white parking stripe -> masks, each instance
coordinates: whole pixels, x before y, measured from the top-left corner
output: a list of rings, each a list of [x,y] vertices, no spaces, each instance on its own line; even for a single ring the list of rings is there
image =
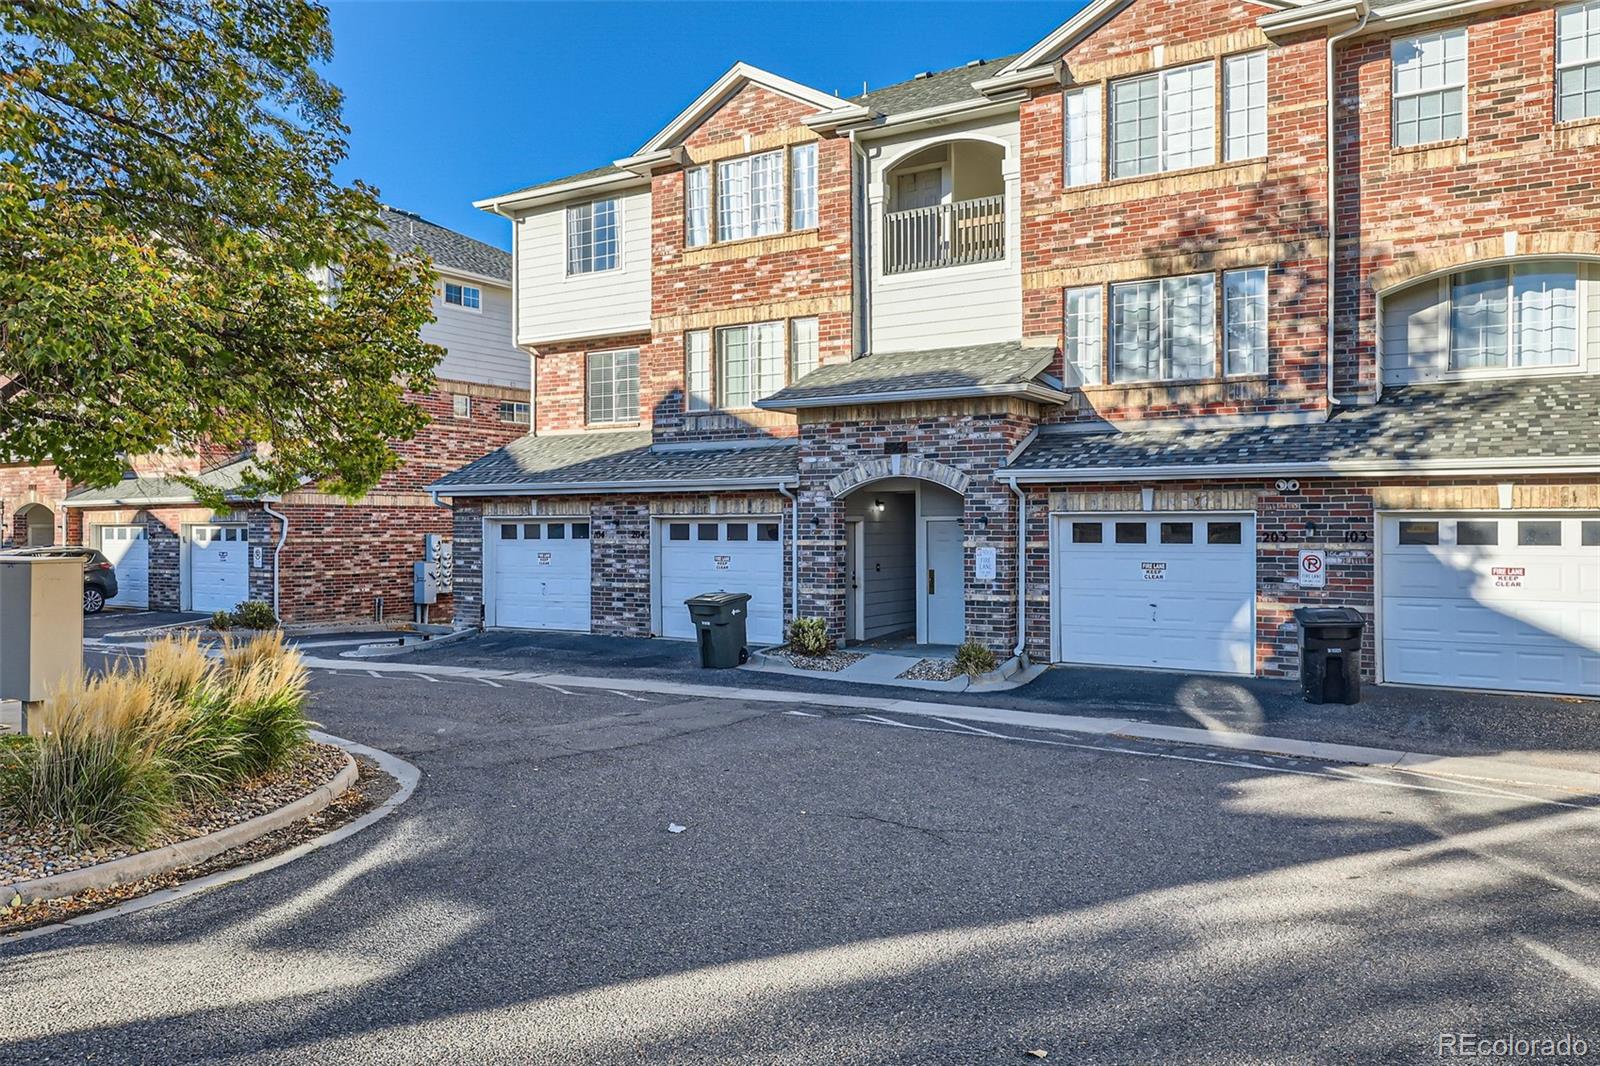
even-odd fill
[[[419,673],[413,676],[415,676],[433,684],[438,684],[442,683],[439,679],[423,673]]]
[[[487,678],[480,678],[475,679],[481,683],[496,688],[503,688],[504,686],[498,682]]]
[[[633,701],[650,703],[652,701],[631,694],[622,690],[611,689],[610,692]]]

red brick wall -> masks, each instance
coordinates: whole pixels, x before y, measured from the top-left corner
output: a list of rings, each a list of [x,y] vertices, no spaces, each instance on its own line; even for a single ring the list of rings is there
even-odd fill
[[[1376,294],[1372,291],[1375,273],[1393,274],[1432,256],[1466,260],[1506,254],[1505,233],[1517,233],[1516,254],[1535,252],[1544,239],[1556,250],[1600,252],[1600,120],[1557,124],[1554,74],[1555,16],[1552,4],[1527,4],[1471,19],[1428,26],[1427,32],[1457,24],[1468,26],[1468,56],[1466,136],[1462,141],[1414,148],[1391,147],[1391,34],[1377,34],[1342,46],[1338,65],[1341,108],[1338,214],[1341,243],[1338,313],[1340,332],[1338,375],[1341,389],[1370,391],[1375,385]]]
[[[502,400],[527,402],[528,394],[522,390],[462,382],[440,381],[432,395],[412,395],[407,398],[429,415],[429,422],[411,439],[392,443],[401,465],[383,477],[372,491],[376,493],[419,492],[438,478],[528,433],[528,426],[500,421],[499,404]],[[471,417],[460,420],[453,415],[453,398],[458,393],[471,397]]]
[[[376,597],[383,597],[384,621],[403,622],[413,619],[413,563],[422,560],[425,535],[451,533],[450,510],[429,505],[391,506],[286,503],[273,508],[288,516],[290,532],[280,560],[280,615],[289,623],[377,621]],[[252,577],[252,596],[271,601],[271,557],[279,535],[278,522],[258,511],[252,521],[252,542],[263,547],[266,566],[259,581]],[[429,620],[447,621],[452,609],[446,596],[430,611]]]
[[[587,425],[586,359],[587,353],[609,351],[621,348],[638,348],[642,353],[651,340],[649,333],[644,333],[538,346],[535,367],[537,401],[534,416],[538,433],[579,430]]]
[[[657,335],[641,355],[641,404],[660,435],[667,437],[745,436],[753,433],[794,434],[792,420],[758,413],[728,420],[694,418],[686,426],[683,415],[684,361],[683,332],[687,328],[799,317],[819,318],[819,359],[826,363],[851,357],[851,159],[849,142],[836,138],[816,140],[800,123],[818,109],[755,85],[746,85],[684,140],[693,162],[709,164],[714,175],[716,161],[815,140],[818,158],[818,226],[813,230],[784,232],[778,236],[684,248],[683,173],[677,170],[656,176],[652,186],[652,313]],[[806,309],[807,302],[830,310]]]
[[[0,466],[0,514],[5,519],[0,531],[0,548],[27,545],[28,523],[22,511],[35,503],[48,507],[53,515],[57,543],[67,540],[61,504],[69,488],[68,482],[61,478],[53,466]]]
[[[1326,296],[1323,215],[1326,195],[1322,43],[1311,38],[1268,47],[1268,158],[1223,164],[1220,62],[1214,70],[1219,93],[1217,165],[1069,188],[1064,187],[1062,92],[1044,89],[1021,105],[1024,314],[1024,337],[1061,338],[1063,287],[1258,266],[1269,267],[1269,372],[1265,378],[1232,378],[1198,387],[1102,386],[1085,389],[1083,406],[1056,411],[1050,420],[1173,416],[1316,408],[1323,404],[1323,318]],[[1078,84],[1102,83],[1102,105],[1109,110],[1109,79],[1263,48],[1255,22],[1268,8],[1225,0],[1137,0],[1066,55],[1066,62]],[[1166,50],[1159,65],[1150,52],[1157,44]]]

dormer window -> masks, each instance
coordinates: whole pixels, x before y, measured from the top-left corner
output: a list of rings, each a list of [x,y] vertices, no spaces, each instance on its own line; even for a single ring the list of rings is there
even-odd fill
[[[481,290],[474,286],[446,282],[444,286],[444,302],[447,306],[451,306],[466,310],[476,311],[481,310]]]
[[[568,245],[567,274],[571,276],[614,270],[620,265],[620,254],[618,216],[618,201],[611,199],[604,199],[568,207],[566,220]]]

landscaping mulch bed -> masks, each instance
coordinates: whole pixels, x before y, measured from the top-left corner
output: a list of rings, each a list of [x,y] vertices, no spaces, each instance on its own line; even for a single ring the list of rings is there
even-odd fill
[[[6,885],[118,859],[141,850],[149,850],[207,834],[267,813],[310,793],[331,780],[344,765],[345,753],[335,746],[313,743],[290,765],[257,778],[226,795],[189,807],[174,823],[140,849],[120,847],[74,848],[67,832],[59,827],[25,828],[10,820],[5,811],[0,811],[0,896]]]
[[[920,660],[907,670],[898,675],[899,679],[934,681],[948,681],[963,676],[962,671],[957,668],[955,661],[950,659],[925,658]]]
[[[793,667],[799,669],[826,672],[837,672],[865,658],[865,654],[841,651],[834,651],[819,655],[807,655],[796,651],[784,649],[776,653]]]
[[[76,896],[33,903],[9,909],[0,898],[0,937],[122,904],[155,891],[170,888],[195,879],[264,859],[319,837],[366,814],[388,800],[399,789],[399,783],[366,757],[357,756],[358,778],[350,788],[327,807],[316,814],[200,863],[104,889],[88,890]]]

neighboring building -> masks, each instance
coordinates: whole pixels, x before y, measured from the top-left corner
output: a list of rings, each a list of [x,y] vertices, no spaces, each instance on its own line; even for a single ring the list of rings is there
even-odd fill
[[[482,203],[514,221],[515,341],[536,356],[533,432],[432,486],[455,503],[456,619],[460,624],[690,637],[683,596],[719,586],[752,592],[752,638],[776,643],[788,618],[820,615],[843,640],[907,633],[928,644],[971,640],[1045,661],[1283,676],[1297,669],[1295,607],[1343,603],[1369,615],[1366,676],[1396,682],[1600,696],[1600,2],[1415,4],[1098,0],[1025,53],[917,78],[846,101],[740,63],[629,159]]]
[[[63,533],[69,541],[98,547],[117,564],[120,592],[111,605],[204,611],[230,608],[247,598],[272,602],[286,622],[341,622],[410,619],[413,611],[413,563],[423,558],[425,536],[450,534],[450,514],[425,489],[437,477],[523,435],[529,426],[530,392],[528,357],[511,343],[511,258],[505,252],[407,213],[385,209],[385,238],[398,254],[421,248],[440,277],[434,300],[435,320],[421,330],[422,339],[445,348],[434,393],[411,397],[431,418],[415,438],[395,444],[403,462],[363,497],[353,501],[321,492],[313,485],[267,500],[239,498],[220,513],[197,505],[193,492],[173,474],[194,474],[224,490],[239,486],[249,462],[249,455],[220,456],[178,467],[139,463],[120,484],[49,497],[68,515]],[[432,618],[451,616],[447,596],[432,608]]]

